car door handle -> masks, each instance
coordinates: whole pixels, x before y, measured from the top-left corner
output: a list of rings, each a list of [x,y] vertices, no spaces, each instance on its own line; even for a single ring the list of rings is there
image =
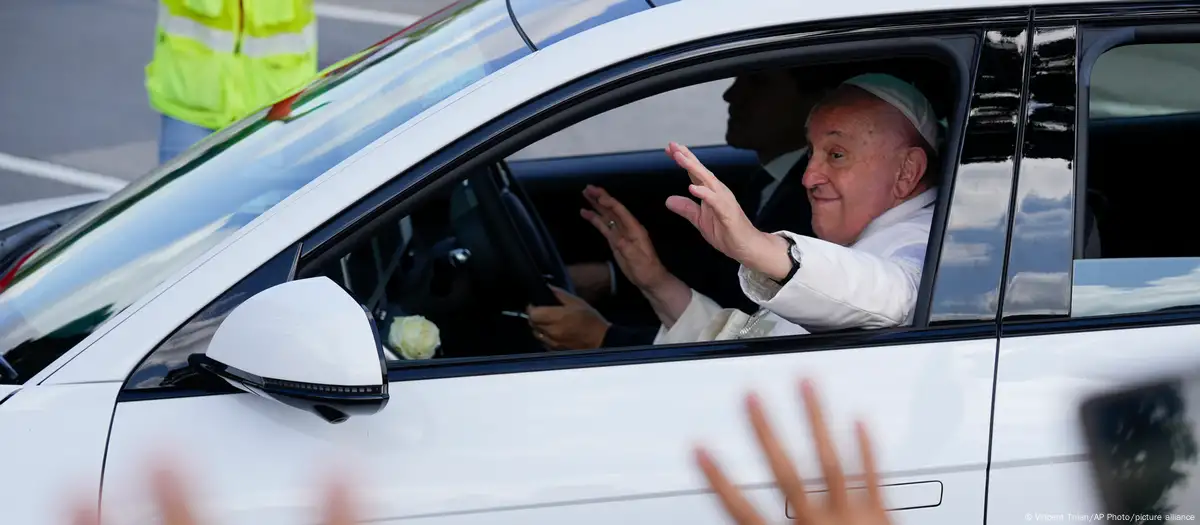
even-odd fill
[[[924,481],[882,485],[880,487],[886,510],[895,511],[934,507],[940,505],[942,499],[943,487],[941,481]],[[809,501],[813,504],[822,504],[827,496],[828,490],[808,491]],[[855,497],[859,497],[866,487],[851,487],[846,490]],[[791,519],[795,517],[791,501],[787,501],[785,512],[786,517]]]

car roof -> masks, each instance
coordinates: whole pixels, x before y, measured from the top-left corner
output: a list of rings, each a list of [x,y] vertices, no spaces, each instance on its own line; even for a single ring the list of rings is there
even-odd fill
[[[735,2],[748,9],[770,9],[779,4],[781,0],[510,0],[511,12],[517,26],[534,49],[541,49],[586,30],[651,9],[669,6],[673,9],[704,9],[712,4]],[[949,0],[938,2],[915,0],[844,0],[837,2],[813,2],[806,5],[811,20],[843,18],[847,15],[847,5],[852,6],[853,16],[863,16],[955,10],[1026,7],[1088,3],[1105,3],[1113,0]]]

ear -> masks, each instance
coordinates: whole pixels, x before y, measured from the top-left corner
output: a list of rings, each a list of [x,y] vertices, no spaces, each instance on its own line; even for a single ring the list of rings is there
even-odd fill
[[[923,149],[919,147],[910,147],[905,149],[902,156],[900,170],[893,188],[895,199],[903,199],[909,197],[921,182],[927,169],[928,159]]]

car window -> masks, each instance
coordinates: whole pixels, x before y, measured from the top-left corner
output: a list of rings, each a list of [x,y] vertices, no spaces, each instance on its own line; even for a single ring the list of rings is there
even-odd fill
[[[164,388],[192,388],[221,386],[221,381],[211,382],[209,377],[198,373],[198,369],[188,366],[188,357],[193,354],[203,353],[219,325],[234,308],[250,297],[276,285],[287,282],[292,276],[301,246],[297,243],[277,255],[236,284],[173,333],[132,372],[127,381],[131,390],[150,390]]]
[[[658,150],[665,148],[664,137],[693,146],[725,145],[725,129],[728,105],[722,98],[722,94],[732,83],[732,78],[686,87],[643,99],[595,116],[564,129],[526,147],[512,156],[513,160],[606,154],[624,152]]]
[[[0,279],[7,287],[0,291],[0,353],[17,372],[15,382],[23,382],[189,262],[315,178],[426,109],[530,52],[512,24],[504,0],[476,0],[461,2],[331,68],[296,95],[212,135],[169,164],[160,167],[91,210],[42,244]]]
[[[430,185],[416,203],[405,202],[405,215],[392,217],[391,196],[378,208],[384,216],[351,222],[367,229],[344,237],[357,240],[348,246],[332,243],[305,257],[296,278],[323,276],[336,282],[373,315],[390,360],[396,364],[417,357],[445,360],[468,360],[518,355],[545,355],[545,347],[534,337],[525,314],[530,295],[507,252],[523,252],[537,262],[546,258],[522,236],[512,243],[497,225],[509,223],[524,231],[545,229],[567,267],[598,265],[606,276],[617,278],[615,295],[586,298],[610,322],[635,329],[638,337],[601,341],[606,349],[649,345],[637,338],[654,334],[659,323],[645,298],[613,267],[605,266],[612,256],[601,234],[579,214],[587,204],[579,192],[588,183],[609,188],[646,227],[667,267],[687,283],[707,293],[714,287],[744,302],[748,301],[736,280],[737,265],[711,248],[688,222],[673,213],[663,204],[669,195],[686,194],[689,177],[662,152],[662,145],[686,133],[692,122],[683,118],[659,136],[651,136],[652,151],[642,154],[555,160],[553,166],[531,169],[510,157],[477,166],[455,183]],[[196,386],[201,379],[186,370],[186,354],[204,352],[214,323],[255,285],[249,277],[238,290],[227,292],[153,352],[125,388],[134,390]],[[833,85],[871,64],[914,78],[930,94],[936,108],[955,108],[959,115],[966,113],[951,86],[949,68],[937,61],[915,58],[857,63],[845,71],[826,64],[828,76],[790,68],[745,73],[743,86],[768,81],[776,86],[819,81]],[[791,137],[795,150],[773,158],[785,161],[792,200],[778,201],[775,209],[799,229],[811,224],[810,215],[791,216],[808,200],[798,176],[806,165],[803,154],[806,111],[786,115],[783,106],[767,104],[753,111],[771,120],[761,127],[739,120],[740,140],[769,139],[772,148],[779,137]],[[697,147],[693,149],[731,187],[747,207],[764,189],[742,183],[767,171],[756,153],[742,149]],[[721,95],[736,79],[730,78],[647,97],[601,114],[639,112],[643,120],[631,122],[641,132],[659,118],[669,121],[674,116],[647,113],[644,103],[652,99],[676,101],[706,92],[720,115],[707,133],[724,136],[729,119]],[[416,355],[399,342],[403,324],[419,317],[437,326],[441,344],[432,355]],[[489,212],[481,191],[493,183],[500,193]],[[544,136],[528,138],[530,145],[565,131],[548,130]],[[267,271],[262,282],[276,279],[279,271]],[[502,208],[502,219],[488,214]],[[762,133],[769,128],[789,133]],[[521,213],[522,204],[535,213]],[[581,298],[588,292],[577,286]]]
[[[1097,59],[1092,69],[1089,99],[1089,118],[1111,118],[1174,114],[1200,111],[1200,93],[1182,87],[1200,84],[1200,43],[1175,43],[1171,44],[1151,44],[1122,46],[1107,51]]]
[[[1087,194],[1077,203],[1085,208],[1081,223],[1075,228],[1084,241],[1075,259],[1072,280],[1071,316],[1083,317],[1141,313],[1200,306],[1200,240],[1188,232],[1195,219],[1195,197],[1200,189],[1195,163],[1189,155],[1200,132],[1200,98],[1192,87],[1200,78],[1200,44],[1132,44],[1109,50],[1098,57],[1090,79],[1086,175]]]

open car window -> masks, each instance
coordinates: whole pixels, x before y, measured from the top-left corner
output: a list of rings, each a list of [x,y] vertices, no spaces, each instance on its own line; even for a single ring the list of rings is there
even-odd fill
[[[314,257],[319,263],[303,267],[297,277],[324,276],[337,283],[371,314],[394,367],[414,357],[400,342],[403,322],[420,317],[436,326],[440,345],[434,354],[417,353],[415,359],[474,360],[503,356],[542,355],[547,349],[534,337],[525,313],[534,293],[528,288],[511,251],[550,245],[521,234],[543,227],[560,259],[567,265],[608,260],[607,243],[579,213],[588,205],[580,192],[587,183],[608,187],[646,227],[669,270],[713,297],[708,287],[724,278],[736,282],[736,264],[721,266],[722,277],[711,263],[718,256],[692,226],[663,206],[667,196],[686,192],[688,175],[659,150],[645,154],[556,159],[540,166],[496,159],[475,169],[462,180],[440,186],[421,196],[418,203],[406,203],[405,215],[367,222],[369,230],[355,232],[351,245],[339,245],[336,252]],[[281,255],[171,336],[132,374],[130,387],[140,390],[200,386],[205,379],[187,368],[187,355],[202,353],[225,311],[259,289],[287,279],[287,256]],[[627,296],[602,299],[593,306],[607,319],[627,327],[649,328],[652,337],[659,320],[636,290]],[[737,180],[764,170],[754,153],[733,152],[724,143],[718,147],[696,149],[739,193],[739,203],[746,194]],[[651,96],[600,114],[589,122],[645,107],[647,100],[679,99],[700,89],[712,92],[713,114],[726,112],[720,89],[731,85],[732,78]],[[655,140],[663,144],[675,139],[676,131],[725,135],[725,118],[705,120],[701,132],[688,128],[685,118]],[[489,211],[479,192],[493,185],[501,191],[504,212]],[[614,118],[603,132],[618,133],[631,125]],[[651,345],[650,341],[635,344],[614,342],[605,349]],[[946,108],[955,105],[940,92],[939,107]],[[553,269],[538,265],[537,270],[552,280]],[[512,223],[518,232],[505,232],[502,223]],[[527,252],[531,261],[545,260],[538,254]],[[543,142],[557,135],[539,136]],[[533,224],[522,231],[520,224]],[[572,127],[557,133],[572,133]]]

